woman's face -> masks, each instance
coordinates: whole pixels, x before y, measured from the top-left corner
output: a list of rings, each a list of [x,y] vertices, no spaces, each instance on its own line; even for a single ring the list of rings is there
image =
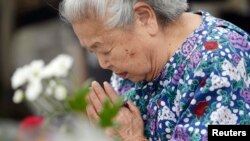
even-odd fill
[[[100,66],[104,69],[108,69],[120,76],[131,80],[137,82],[137,81],[146,80],[150,77],[150,73],[152,70],[152,66],[151,57],[152,51],[150,48],[150,38],[143,29],[135,25],[132,30],[117,29],[107,30],[100,24],[96,22],[90,20],[88,21],[73,23],[73,28],[82,46],[86,48],[88,51],[92,52],[97,56]]]

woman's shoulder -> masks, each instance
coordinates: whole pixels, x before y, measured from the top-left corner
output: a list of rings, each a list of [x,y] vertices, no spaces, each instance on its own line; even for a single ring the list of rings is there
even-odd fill
[[[246,56],[248,57],[250,53],[250,38],[249,34],[237,26],[232,23],[222,19],[216,18],[214,19],[214,23],[211,27],[211,30],[206,33],[207,34],[203,36],[203,39],[201,43],[201,46],[203,46],[203,49],[206,54],[215,54],[223,58],[232,59],[234,58],[230,55],[237,54],[241,54],[242,58],[243,57]],[[246,55],[242,55],[243,53]]]
[[[241,28],[233,23],[228,21],[227,20],[216,17],[215,17],[209,13],[210,12],[200,10],[199,12],[202,14],[203,20],[203,24],[205,25],[202,25],[208,28],[205,28],[202,30],[206,29],[210,29],[211,32],[210,33],[218,32],[218,31],[223,34],[223,33],[226,34],[231,33],[229,32],[234,32],[246,37],[247,35],[249,39],[249,34]]]
[[[209,71],[217,70],[218,66],[220,68],[223,63],[228,62],[233,66],[237,68],[243,60],[245,68],[249,69],[250,65],[250,38],[248,34],[243,30],[232,23],[222,19],[216,18],[207,13],[203,14],[203,23],[202,30],[196,34],[199,39],[194,50],[190,54],[186,64],[190,63],[190,69],[192,73],[200,73],[202,68],[203,69],[209,68],[210,65],[211,70],[206,72],[211,72]]]
[[[215,56],[227,57],[230,59],[232,58],[231,55],[236,53],[239,54],[243,54],[240,52],[243,52],[247,54],[250,54],[250,37],[247,32],[246,32],[239,27],[230,22],[227,21],[219,18],[216,18],[211,15],[207,12],[202,11],[203,21],[200,31],[197,34],[198,38],[201,39],[197,43],[197,48],[191,53],[195,53],[195,51],[200,50],[204,54],[209,54],[213,57],[212,53],[217,55]]]

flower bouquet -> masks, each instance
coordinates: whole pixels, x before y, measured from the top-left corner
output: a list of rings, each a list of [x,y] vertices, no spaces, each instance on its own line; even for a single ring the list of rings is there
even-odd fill
[[[64,101],[68,96],[72,86],[74,85],[71,81],[67,81],[69,74],[71,68],[73,63],[73,59],[68,55],[62,54],[53,59],[46,67],[43,60],[34,60],[29,64],[19,68],[15,71],[11,79],[11,83],[12,87],[15,91],[13,98],[13,102],[19,103],[25,100],[30,104],[32,109],[35,113],[44,115],[53,113],[57,111],[67,110],[68,106]],[[87,88],[86,86],[84,94],[87,95]],[[85,100],[82,101],[85,102]]]
[[[74,82],[74,77],[71,69],[73,64],[73,60],[71,56],[64,54],[60,54],[45,66],[44,60],[34,60],[29,64],[19,68],[15,71],[11,79],[12,88],[15,90],[13,98],[13,102],[17,104],[25,101],[29,104],[34,114],[34,115],[27,117],[30,120],[24,119],[20,125],[20,135],[18,135],[20,141],[38,140],[47,140],[51,138],[53,132],[53,138],[57,138],[59,140],[74,140],[82,135],[87,135],[92,130],[102,134],[102,132],[99,132],[99,127],[104,128],[114,125],[113,119],[118,112],[122,104],[121,100],[118,100],[116,105],[112,106],[108,101],[104,103],[102,112],[100,114],[100,126],[96,128],[89,127],[88,120],[83,113],[85,113],[85,110],[88,104],[87,97],[89,90],[90,81],[86,81],[82,86],[77,86]],[[90,130],[84,134],[83,131],[85,128]],[[22,126],[26,124],[29,125],[31,120],[32,126]],[[105,140],[105,137],[102,137],[101,140]],[[94,132],[92,136],[96,136]],[[33,125],[33,122],[38,124]]]

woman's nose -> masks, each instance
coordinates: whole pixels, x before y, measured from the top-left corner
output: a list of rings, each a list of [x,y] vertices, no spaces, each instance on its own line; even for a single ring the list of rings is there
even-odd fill
[[[110,63],[106,57],[102,56],[97,56],[99,64],[101,67],[101,68],[105,69],[109,69],[110,67]]]

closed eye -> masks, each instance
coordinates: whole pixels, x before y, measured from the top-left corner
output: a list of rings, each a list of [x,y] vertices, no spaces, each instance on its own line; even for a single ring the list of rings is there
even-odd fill
[[[103,52],[104,56],[105,55],[111,54],[109,53],[111,52],[113,48],[111,48],[107,51]]]
[[[112,51],[110,49],[109,51],[107,51],[102,54],[107,55]]]
[[[94,51],[93,50],[86,47],[84,48],[90,53],[94,53]]]

